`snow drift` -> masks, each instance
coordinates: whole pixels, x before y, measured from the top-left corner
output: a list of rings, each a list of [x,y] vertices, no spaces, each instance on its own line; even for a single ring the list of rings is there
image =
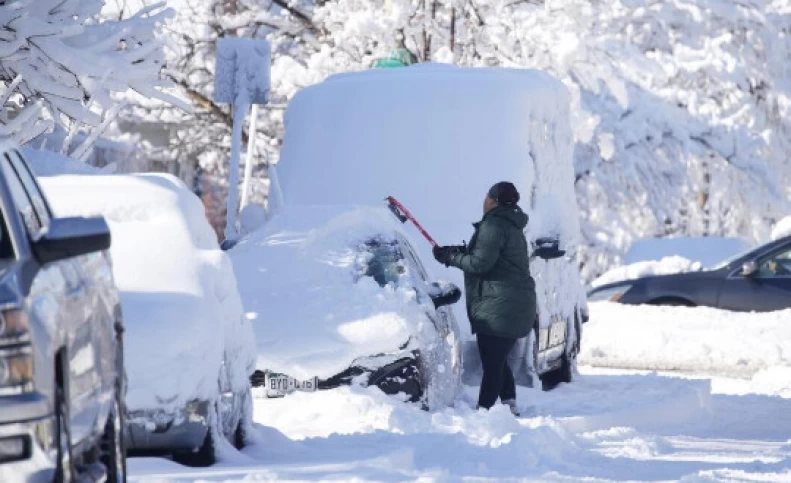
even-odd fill
[[[200,200],[177,179],[168,175],[129,175],[125,176],[61,176],[38,178],[57,216],[105,216],[111,229],[113,270],[120,293],[126,328],[125,339],[125,361],[129,382],[126,404],[129,409],[177,408],[192,399],[213,400],[218,396],[218,378],[223,356],[228,360],[234,392],[248,387],[254,359],[254,337],[249,323],[245,318],[229,258],[218,248],[215,235],[206,221]]]
[[[585,327],[585,336],[579,358],[580,363],[608,367],[730,374],[749,377],[759,371],[777,367],[791,368],[791,324],[787,323],[791,315],[791,310],[766,313],[738,313],[706,308],[631,306],[602,302],[590,304],[591,320]]]

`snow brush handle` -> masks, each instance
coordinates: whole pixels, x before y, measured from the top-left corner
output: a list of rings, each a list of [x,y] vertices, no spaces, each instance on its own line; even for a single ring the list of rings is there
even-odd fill
[[[414,225],[432,246],[433,247],[439,246],[438,244],[422,226],[412,214],[396,199],[392,196],[388,196],[387,200],[391,205],[396,207],[407,219],[411,221]]]

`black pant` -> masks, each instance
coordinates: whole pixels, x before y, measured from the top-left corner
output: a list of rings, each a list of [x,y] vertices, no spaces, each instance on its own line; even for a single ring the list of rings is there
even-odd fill
[[[507,361],[508,355],[517,340],[478,333],[476,337],[483,368],[483,377],[479,395],[478,406],[488,409],[494,405],[499,397],[503,401],[516,398],[515,384],[513,375]]]

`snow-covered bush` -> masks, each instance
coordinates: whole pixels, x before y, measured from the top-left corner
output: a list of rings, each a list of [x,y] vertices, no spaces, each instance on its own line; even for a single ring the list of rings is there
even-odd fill
[[[121,107],[114,94],[132,90],[143,96],[187,107],[163,90],[168,84],[159,78],[163,63],[162,43],[154,38],[155,31],[170,13],[162,2],[143,9],[128,18],[120,20],[99,19],[104,0],[12,0],[0,3],[0,120],[21,144],[29,141],[55,125],[63,126],[69,133],[61,149],[62,153],[78,158],[85,158],[93,143],[116,117]],[[91,132],[78,146],[72,146],[72,139],[80,129]]]

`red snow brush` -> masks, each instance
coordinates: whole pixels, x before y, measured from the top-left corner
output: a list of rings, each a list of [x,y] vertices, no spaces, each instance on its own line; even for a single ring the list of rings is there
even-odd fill
[[[396,199],[392,195],[386,198],[390,211],[398,218],[401,223],[405,223],[410,220],[414,225],[432,246],[435,247],[439,245],[421,225],[413,215]]]

